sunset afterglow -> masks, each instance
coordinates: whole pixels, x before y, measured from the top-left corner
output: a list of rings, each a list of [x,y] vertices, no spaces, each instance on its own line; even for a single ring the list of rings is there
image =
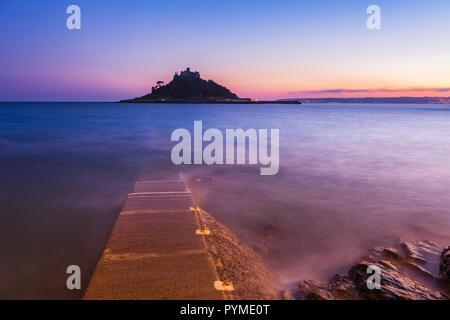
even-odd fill
[[[181,1],[159,2],[134,0],[125,2],[107,1],[76,1],[83,10],[83,25],[81,30],[71,31],[65,27],[67,1],[47,1],[32,2],[26,1],[1,1],[0,19],[2,23],[1,51],[0,100],[96,100],[114,101],[122,98],[138,96],[148,93],[157,80],[169,81],[175,71],[190,67],[201,72],[202,77],[222,83],[242,97],[266,99],[305,97],[420,96],[449,96],[450,53],[450,21],[446,15],[450,9],[450,4],[447,0],[429,1],[378,1],[383,10],[381,30],[368,30],[365,25],[368,1],[344,1],[333,3],[326,1],[303,2],[297,1],[250,1],[228,2]]]

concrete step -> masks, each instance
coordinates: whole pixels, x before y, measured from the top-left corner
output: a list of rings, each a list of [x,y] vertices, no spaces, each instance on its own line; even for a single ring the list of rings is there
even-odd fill
[[[147,253],[160,255],[165,254],[170,254],[193,250],[205,250],[205,244],[203,238],[196,235],[196,230],[199,229],[194,212],[192,211],[182,212],[145,213],[137,215],[121,215],[118,219],[113,231],[106,246],[109,254],[121,254],[129,252],[138,253]]]
[[[103,261],[99,263],[93,278],[85,295],[84,299],[149,299],[158,300],[167,299],[171,300],[208,299],[223,299],[222,293],[214,288],[214,282],[216,278],[215,272],[207,252],[201,253],[171,255],[158,257],[128,259],[112,261]]]
[[[137,181],[132,194],[128,197],[114,227],[86,291],[83,299],[224,299],[223,292],[216,290],[213,283],[218,280],[214,264],[207,251],[204,236],[196,232],[199,228],[196,212],[192,210],[193,204],[190,193],[182,180]]]
[[[188,191],[183,180],[169,180],[167,181],[140,181],[136,182],[132,193],[147,192],[173,192]]]
[[[190,193],[165,193],[161,194],[153,193],[136,193],[129,195],[122,210],[122,214],[133,214],[155,212],[166,212],[189,211],[193,206],[193,204]]]

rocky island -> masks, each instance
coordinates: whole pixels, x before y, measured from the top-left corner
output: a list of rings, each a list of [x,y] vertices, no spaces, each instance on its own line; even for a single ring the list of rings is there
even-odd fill
[[[257,99],[245,98],[239,98],[235,93],[211,80],[205,80],[200,77],[200,73],[196,71],[192,72],[189,67],[185,70],[175,74],[171,83],[166,84],[162,81],[158,81],[156,86],[152,87],[151,93],[137,98],[119,101],[122,103],[210,103],[243,104],[300,104],[299,100],[289,101],[258,101]]]

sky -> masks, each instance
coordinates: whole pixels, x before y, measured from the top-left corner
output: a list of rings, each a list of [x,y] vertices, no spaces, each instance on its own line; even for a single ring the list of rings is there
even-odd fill
[[[157,80],[170,81],[174,73],[188,67],[201,73],[202,78],[211,79],[227,87],[241,97],[268,99],[305,97],[420,96],[450,96],[450,1],[446,0],[369,0],[316,0],[312,1],[268,0],[168,0],[164,1],[142,0],[41,0],[37,1],[17,0],[0,0],[0,101],[110,101],[141,96],[149,92]],[[366,26],[367,6],[377,4],[381,10],[381,30],[369,30]],[[81,8],[81,30],[70,30],[66,27],[67,7],[74,4]]]

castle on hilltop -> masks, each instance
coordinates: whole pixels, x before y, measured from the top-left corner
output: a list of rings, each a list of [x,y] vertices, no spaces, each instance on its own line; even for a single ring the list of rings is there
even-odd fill
[[[187,69],[185,71],[181,71],[179,75],[178,72],[176,72],[173,79],[186,78],[192,77],[195,78],[200,78],[200,74],[198,71],[192,72],[188,66]]]

